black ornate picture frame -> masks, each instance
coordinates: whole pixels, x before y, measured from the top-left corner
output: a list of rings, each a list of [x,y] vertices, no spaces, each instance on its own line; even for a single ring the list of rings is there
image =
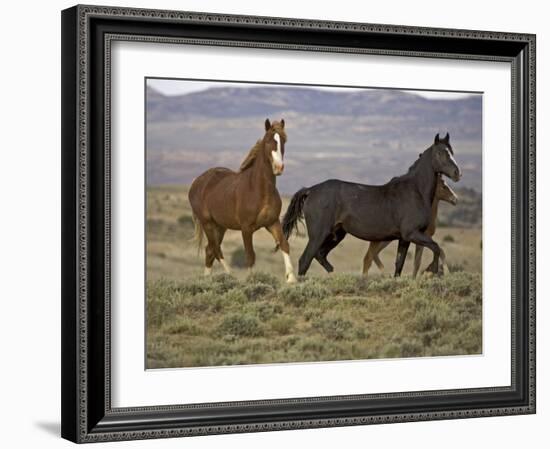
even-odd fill
[[[244,16],[79,5],[62,12],[62,436],[74,442],[89,442],[370,424],[535,413],[535,35],[525,34]],[[511,64],[512,205],[512,267],[511,386],[504,387],[319,397],[126,408],[113,408],[111,404],[111,352],[110,181],[110,56],[111,43],[119,39],[160,43],[232,46],[252,48],[407,56],[454,59],[504,61]]]

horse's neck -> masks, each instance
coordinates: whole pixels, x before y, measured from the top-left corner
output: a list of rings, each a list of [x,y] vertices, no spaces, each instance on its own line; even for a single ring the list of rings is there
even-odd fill
[[[275,189],[276,183],[276,179],[272,169],[270,161],[266,157],[263,149],[260,149],[252,165],[250,172],[254,187],[267,192]]]
[[[438,198],[434,198],[432,204],[430,222],[426,232],[431,236],[435,234],[436,225],[438,210],[439,199]]]
[[[431,152],[424,155],[416,168],[416,175],[415,177],[418,189],[426,204],[433,208],[437,180],[437,176],[433,169],[431,159]]]

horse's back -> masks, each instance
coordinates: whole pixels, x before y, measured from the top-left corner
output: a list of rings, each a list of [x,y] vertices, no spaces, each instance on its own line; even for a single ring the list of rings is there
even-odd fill
[[[215,167],[206,171],[192,181],[188,194],[189,200],[193,209],[197,210],[204,201],[206,195],[214,190],[224,181],[234,177],[237,173],[227,168],[221,167]]]

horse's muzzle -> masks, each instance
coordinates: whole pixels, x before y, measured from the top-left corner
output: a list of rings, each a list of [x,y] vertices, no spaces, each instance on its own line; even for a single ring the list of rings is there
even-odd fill
[[[455,169],[457,170],[454,170],[451,177],[454,182],[458,182],[461,179],[462,175],[461,171],[459,169]]]
[[[284,168],[284,164],[280,164],[282,165],[273,165],[273,172],[275,176],[279,176],[283,174]]]

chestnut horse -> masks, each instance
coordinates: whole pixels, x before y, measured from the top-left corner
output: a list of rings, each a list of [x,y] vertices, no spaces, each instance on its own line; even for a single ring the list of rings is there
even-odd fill
[[[434,199],[432,203],[430,223],[425,233],[431,237],[435,234],[439,201],[444,201],[453,205],[457,205],[458,197],[439,173]],[[383,249],[389,245],[390,241],[380,241],[378,242],[371,242],[363,262],[363,275],[367,275],[373,261],[381,271],[385,269],[378,255]],[[419,245],[415,245],[415,255],[413,273],[413,279],[417,276],[421,263],[422,255],[424,247]],[[446,257],[442,247],[440,257],[443,268],[448,270],[446,263]]]
[[[205,250],[205,274],[210,275],[214,259],[218,260],[228,273],[230,269],[223,257],[221,246],[226,229],[241,230],[246,256],[246,266],[251,269],[255,261],[255,254],[253,248],[253,233],[260,228],[266,228],[272,235],[276,243],[276,247],[281,249],[284,261],[286,282],[296,282],[289,254],[289,244],[283,233],[279,219],[282,203],[276,187],[276,177],[283,173],[285,144],[287,139],[284,120],[271,122],[266,118],[264,137],[256,143],[240,166],[239,173],[226,168],[213,168],[206,171],[193,181],[188,196],[192,208],[195,225],[195,235],[200,250],[204,233],[207,237],[208,243]]]

